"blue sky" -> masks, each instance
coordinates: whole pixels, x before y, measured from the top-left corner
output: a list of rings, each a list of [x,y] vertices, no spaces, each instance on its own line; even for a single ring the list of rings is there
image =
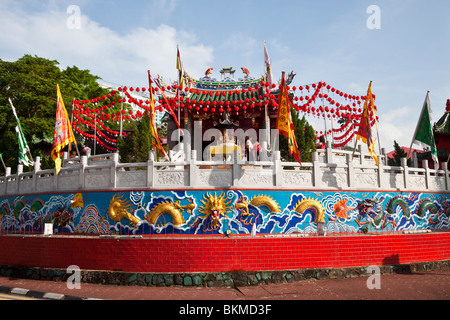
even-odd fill
[[[191,76],[201,77],[208,68],[214,68],[213,77],[220,78],[218,71],[224,66],[233,66],[240,73],[240,67],[247,67],[253,76],[258,77],[263,73],[263,44],[266,40],[272,63],[275,79],[279,80],[282,71],[297,73],[293,85],[297,86],[322,81],[353,95],[365,95],[369,82],[373,80],[373,91],[377,97],[381,146],[391,151],[394,139],[408,148],[427,92],[430,91],[434,122],[444,113],[446,100],[450,98],[449,56],[450,50],[450,2],[445,0],[367,1],[354,1],[244,0],[238,1],[174,0],[124,1],[86,0],[22,1],[0,0],[0,59],[13,61],[28,53],[59,61],[62,68],[74,65],[90,71],[112,85],[147,86],[147,69],[168,79],[176,79],[176,46],[179,45],[184,67]],[[366,10],[371,4],[380,7],[380,30],[370,30],[366,24],[371,15]],[[69,28],[66,22],[74,16],[66,11],[73,4],[81,10],[78,28]],[[323,121],[311,117],[310,121],[319,132],[324,129]]]

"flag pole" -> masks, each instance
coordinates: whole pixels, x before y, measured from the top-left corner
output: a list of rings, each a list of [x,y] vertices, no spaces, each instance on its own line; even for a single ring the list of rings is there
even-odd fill
[[[123,120],[122,122],[123,116],[123,102],[125,95],[125,94],[123,91],[121,94],[121,105],[120,122],[120,134],[119,134],[122,139],[123,133]],[[123,93],[123,97],[122,95]]]
[[[97,114],[95,111],[94,115],[95,119],[94,117],[94,126],[95,124],[94,133],[95,137],[94,144],[94,157],[96,154],[97,138]]]
[[[381,141],[379,135],[378,121],[376,117],[378,117],[377,116],[375,112],[375,107],[376,106],[372,105],[372,111],[375,121],[377,132],[377,136],[379,148],[379,152],[380,156],[382,154],[381,149]],[[372,100],[374,103],[373,95],[371,91],[372,96]],[[372,84],[372,81],[371,82]]]
[[[0,158],[5,169],[5,175],[6,173],[7,168],[3,159],[2,154],[0,154]]]
[[[75,98],[72,102],[72,106],[71,121],[70,125],[72,126],[73,120],[74,104]],[[78,144],[76,140],[76,137],[75,140],[75,145],[78,157],[81,158],[80,153],[78,148]]]
[[[178,121],[182,120],[181,119],[180,108],[180,89],[181,85],[182,73],[181,58],[179,54],[179,47],[177,43],[177,67],[179,62],[180,65],[178,66],[180,67],[178,79],[177,94],[178,115]],[[178,142],[181,143],[181,133],[179,130],[178,135]]]
[[[269,150],[271,149],[271,145],[270,126],[270,119],[268,115],[268,106],[266,102],[264,111],[264,115],[266,130],[267,149]],[[265,53],[266,49],[266,42],[264,39],[263,44],[263,69],[264,75],[263,79],[265,84],[267,81],[267,71]]]

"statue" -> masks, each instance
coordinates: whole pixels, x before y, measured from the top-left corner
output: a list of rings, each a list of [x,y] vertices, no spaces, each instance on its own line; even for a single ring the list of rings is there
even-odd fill
[[[205,76],[209,78],[212,73],[212,72],[214,69],[213,68],[209,68],[205,73]]]
[[[241,67],[241,69],[245,75],[245,78],[249,78],[250,77],[250,73],[248,69],[243,67]]]

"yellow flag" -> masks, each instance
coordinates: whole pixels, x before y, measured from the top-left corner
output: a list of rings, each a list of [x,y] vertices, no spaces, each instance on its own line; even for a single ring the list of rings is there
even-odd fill
[[[362,114],[361,113],[361,118],[358,131],[356,135],[356,141],[360,140],[364,143],[367,143],[369,152],[372,157],[375,161],[378,166],[379,161],[375,151],[375,147],[376,141],[373,136],[372,127],[370,116],[369,105],[370,104],[373,116],[376,122],[376,118],[373,95],[371,91],[372,82],[370,82],[368,90],[367,95]]]
[[[60,172],[61,166],[60,152],[68,145],[72,143],[76,143],[76,141],[66,109],[62,97],[59,86],[57,83],[57,104],[56,117],[53,146],[51,153],[53,159],[55,163],[56,172],[57,174]]]
[[[291,114],[290,109],[288,94],[285,79],[285,75],[283,71],[282,78],[282,82],[280,91],[279,102],[279,111],[276,124],[276,128],[280,131],[281,134],[288,138],[289,148],[289,152],[301,165],[301,157],[296,140],[295,136],[295,132]]]

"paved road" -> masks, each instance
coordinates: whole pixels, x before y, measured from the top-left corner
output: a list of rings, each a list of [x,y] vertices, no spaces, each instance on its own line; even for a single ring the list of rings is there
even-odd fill
[[[37,299],[28,297],[18,296],[20,295],[4,294],[0,294],[0,301],[8,301],[33,300],[39,300]]]
[[[34,292],[48,293],[46,297],[58,299],[87,298],[110,300],[143,300],[192,301],[213,300],[218,301],[275,300],[421,300],[450,300],[450,270],[440,270],[426,273],[380,275],[380,289],[368,289],[367,284],[369,277],[331,280],[315,280],[283,284],[264,285],[252,287],[224,288],[196,288],[176,287],[172,288],[144,287],[129,287],[107,286],[82,283],[80,289],[69,290],[65,282],[38,281],[0,277],[0,285],[3,289],[1,293],[7,293],[3,288],[20,288]],[[376,284],[373,280],[368,282]]]

